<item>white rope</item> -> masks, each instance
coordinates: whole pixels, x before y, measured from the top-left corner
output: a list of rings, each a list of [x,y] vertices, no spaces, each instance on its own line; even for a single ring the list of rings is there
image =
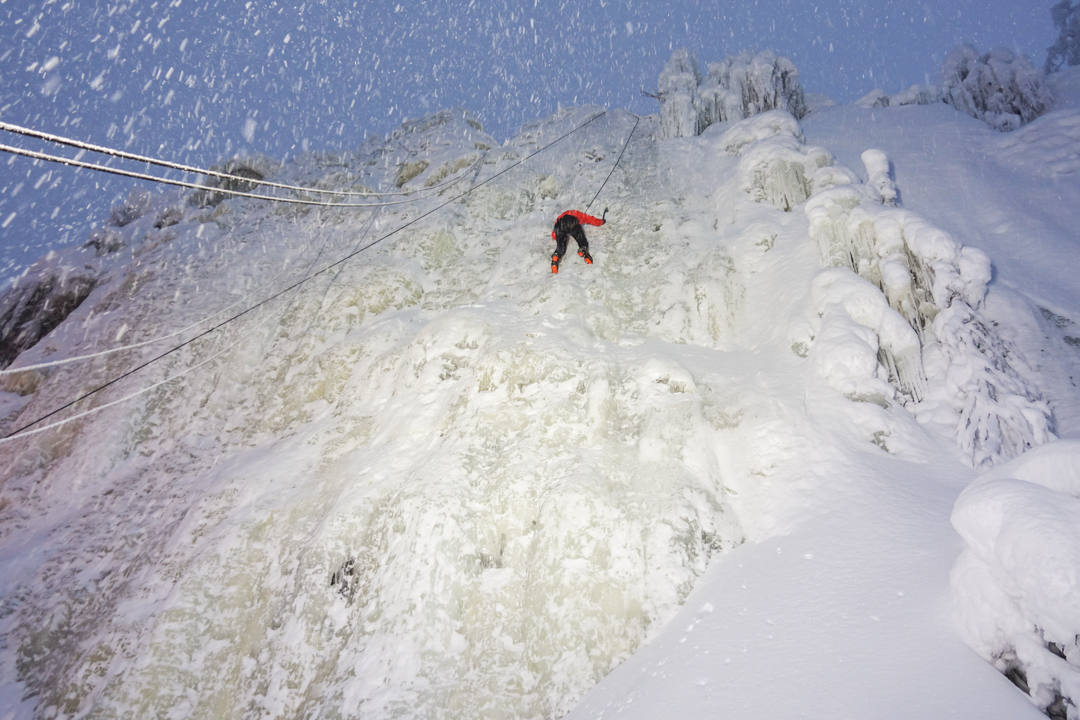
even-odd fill
[[[263,200],[294,204],[341,208],[368,208],[415,203],[417,199],[398,200],[379,203],[342,203],[271,196],[202,185],[195,183],[169,179],[147,174],[56,156],[36,151],[0,144],[0,150],[27,157],[134,178],[211,192]],[[469,174],[463,173],[453,181],[458,182]],[[238,176],[229,176],[248,182],[257,182]]]
[[[258,291],[248,293],[234,302],[215,311],[192,323],[180,329],[165,335],[88,354],[78,355],[56,360],[12,368],[0,369],[0,376],[9,375],[60,366],[79,361],[101,357],[158,343],[184,334],[237,306],[242,304],[272,285],[279,279],[284,272],[279,272],[268,282],[260,287]]]
[[[219,357],[236,346],[246,338],[242,337],[234,343],[226,347],[213,355],[178,373],[118,399],[37,428],[24,431],[4,437],[0,437],[0,444],[46,431],[66,424],[101,411],[129,400],[179,378]]]
[[[206,169],[128,152],[121,150],[93,144],[5,122],[0,120],[0,129],[10,132],[119,158],[137,161],[181,171],[232,180],[237,180],[279,189],[302,192],[329,194],[345,196],[402,196],[432,191],[457,182],[459,177],[436,185],[407,191],[385,192],[339,191],[306,186],[298,186],[248,178],[230,173]],[[480,159],[469,168],[474,170],[483,159],[483,154]]]

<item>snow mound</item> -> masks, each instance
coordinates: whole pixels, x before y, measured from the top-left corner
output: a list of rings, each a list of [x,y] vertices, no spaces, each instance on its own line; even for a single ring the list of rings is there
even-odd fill
[[[845,269],[835,268],[823,271],[815,277],[813,287],[813,309],[809,325],[812,337],[808,355],[819,375],[832,387],[853,400],[875,402],[886,407],[895,394],[888,375],[880,377],[883,368],[912,385],[921,378],[918,336],[901,315],[891,308],[879,288]],[[880,355],[889,358],[890,367],[885,368],[879,360]]]
[[[1034,703],[1055,717],[1080,718],[1080,487],[1080,441],[1063,441],[1043,446],[984,474],[969,486],[957,500],[950,520],[967,545],[951,573],[952,590],[965,638],[973,648],[1028,692]]]
[[[813,192],[813,178],[819,169],[832,164],[831,155],[822,148],[805,146],[796,118],[786,111],[776,110],[737,122],[715,141],[728,152],[740,157],[737,171],[742,189],[753,197],[755,201],[767,203],[786,212],[805,201]]]
[[[1068,176],[1080,173],[1080,109],[1070,109],[1051,112],[1014,132],[996,139],[994,146],[1002,161],[1036,175],[1053,178]]]
[[[723,130],[721,135],[716,139],[716,144],[729,154],[741,156],[746,148],[755,143],[774,138],[792,138],[801,143],[804,139],[801,127],[797,119],[789,113],[780,111],[772,111],[734,124]]]

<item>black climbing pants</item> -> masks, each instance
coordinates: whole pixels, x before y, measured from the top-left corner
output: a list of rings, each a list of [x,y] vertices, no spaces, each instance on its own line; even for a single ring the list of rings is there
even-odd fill
[[[564,257],[570,235],[576,240],[579,250],[588,253],[588,242],[581,224],[576,218],[570,215],[565,215],[557,220],[554,226],[556,245],[555,254],[560,260]]]

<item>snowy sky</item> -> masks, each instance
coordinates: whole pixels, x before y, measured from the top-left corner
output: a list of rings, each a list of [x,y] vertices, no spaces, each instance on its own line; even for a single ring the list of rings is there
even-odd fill
[[[352,148],[365,134],[385,134],[403,119],[454,105],[473,110],[487,130],[502,140],[524,122],[552,113],[558,106],[592,102],[650,114],[657,107],[639,91],[655,88],[657,75],[673,48],[688,47],[703,65],[743,50],[774,50],[797,63],[805,90],[850,102],[876,86],[893,93],[914,83],[936,82],[945,53],[963,41],[982,49],[1004,44],[1041,64],[1055,36],[1049,15],[1050,0],[955,0],[946,4],[884,0],[734,0],[655,2],[651,0],[469,1],[306,0],[301,2],[206,0],[0,2],[0,117],[6,121],[204,166],[237,152],[256,151],[280,158],[304,149]],[[84,240],[86,210],[98,217],[132,182],[71,170],[39,167],[27,160],[6,158],[0,169],[0,278],[51,244]]]

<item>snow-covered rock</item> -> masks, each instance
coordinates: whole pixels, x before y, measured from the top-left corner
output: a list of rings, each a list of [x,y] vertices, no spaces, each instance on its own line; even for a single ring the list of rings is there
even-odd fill
[[[667,137],[688,137],[700,134],[703,129],[701,103],[698,87],[701,81],[696,59],[685,48],[673,52],[660,74],[658,81],[658,89],[661,100],[660,113],[661,125]]]
[[[1047,50],[1045,69],[1047,73],[1055,72],[1067,66],[1080,66],[1080,4],[1073,0],[1059,0],[1051,9],[1052,20],[1059,33],[1058,39]]]
[[[261,189],[258,181],[265,180],[280,170],[280,164],[270,158],[260,155],[233,158],[209,169],[231,176],[227,177],[210,176],[203,184],[207,189],[195,192],[190,197],[190,203],[200,207],[215,207],[232,195],[217,189],[234,192],[254,193]],[[142,209],[135,216],[142,215]]]
[[[98,274],[93,265],[76,265],[61,261],[60,255],[52,254],[29,267],[18,280],[0,296],[0,368],[6,367],[21,353],[34,345],[56,327],[82,303],[99,282]],[[106,247],[105,252],[115,248]]]
[[[960,45],[949,53],[942,68],[944,101],[959,110],[984,121],[997,130],[1010,131],[1030,122],[1053,106],[1053,99],[1042,70],[1036,68],[1024,57],[1004,48],[996,48],[982,55],[969,45]]]
[[[883,108],[910,105],[925,105],[942,101],[942,94],[940,88],[930,85],[912,85],[906,90],[890,95],[879,88],[875,88],[854,103],[858,106],[868,108]]]
[[[1080,716],[1080,494],[1080,441],[1059,441],[1041,447],[983,474],[959,496],[952,514],[952,524],[967,546],[951,572],[952,590],[961,626],[970,645],[1030,694],[1033,702],[1052,716],[1074,720]]]

